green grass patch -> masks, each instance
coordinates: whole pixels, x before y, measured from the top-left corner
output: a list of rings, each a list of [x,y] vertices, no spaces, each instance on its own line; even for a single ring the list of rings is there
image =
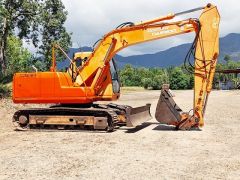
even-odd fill
[[[127,87],[121,87],[121,91],[123,92],[127,92],[140,91],[145,91],[147,90],[142,87],[133,86],[129,86]]]

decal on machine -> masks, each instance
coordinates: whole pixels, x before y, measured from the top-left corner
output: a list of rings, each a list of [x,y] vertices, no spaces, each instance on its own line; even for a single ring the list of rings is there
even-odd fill
[[[148,31],[146,32],[151,33],[152,36],[157,36],[167,34],[175,33],[178,31],[175,29],[170,29],[167,27],[161,27],[157,28],[154,28],[146,30]]]
[[[28,73],[24,74],[21,74],[18,76],[23,77],[27,77],[27,78],[31,77],[35,78],[36,77],[36,73]]]

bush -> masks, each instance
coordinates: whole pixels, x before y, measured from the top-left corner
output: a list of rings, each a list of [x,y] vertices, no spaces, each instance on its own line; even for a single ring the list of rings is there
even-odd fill
[[[170,88],[173,89],[188,89],[190,85],[189,86],[190,82],[190,76],[189,76],[183,72],[181,68],[179,67],[175,67],[172,71],[170,77]]]
[[[152,85],[151,86],[153,90],[160,90],[161,89],[163,84],[167,84],[168,82],[168,76],[165,74],[161,74],[163,75],[157,75],[153,78]]]
[[[151,88],[152,82],[151,78],[143,78],[142,80],[142,84],[144,88],[144,89],[148,89],[150,86]]]
[[[10,74],[4,75],[0,73],[0,85],[6,84],[11,82],[12,80],[12,74]]]
[[[5,85],[1,84],[0,85],[0,98],[9,97],[11,93],[11,91],[9,87]]]

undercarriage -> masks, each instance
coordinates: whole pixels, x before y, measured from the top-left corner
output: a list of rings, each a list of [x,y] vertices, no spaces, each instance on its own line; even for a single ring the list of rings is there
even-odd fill
[[[117,127],[121,126],[134,127],[141,124],[147,120],[151,119],[150,108],[151,104],[146,104],[146,106],[136,107],[138,108],[133,108],[130,106],[113,104],[111,103],[106,105],[104,104],[75,105],[60,105],[52,106],[48,108],[36,108],[20,110],[16,112],[13,117],[13,123],[17,130],[44,129],[74,130],[86,129],[87,130],[101,130],[109,132],[114,131]]]

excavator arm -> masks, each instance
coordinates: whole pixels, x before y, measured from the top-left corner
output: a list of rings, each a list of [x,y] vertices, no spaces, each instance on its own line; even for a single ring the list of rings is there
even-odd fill
[[[204,10],[199,19],[199,24],[198,31],[196,31],[196,36],[194,41],[189,52],[186,57],[185,61],[189,60],[191,53],[194,57],[194,65],[189,64],[193,67],[194,79],[194,96],[193,109],[186,113],[182,111],[174,101],[170,94],[168,90],[168,86],[163,87],[158,103],[155,116],[158,121],[162,123],[174,125],[179,129],[183,130],[187,130],[196,127],[202,127],[204,124],[204,114],[206,109],[208,98],[212,88],[212,84],[216,66],[217,60],[219,53],[219,29],[220,17],[216,7],[208,5]],[[192,113],[190,116],[190,111]]]
[[[171,96],[168,92],[168,87],[163,87],[160,98],[157,105],[155,117],[159,122],[174,125],[179,129],[185,130],[189,129],[193,127],[202,127],[204,124],[204,115],[206,108],[209,95],[211,91],[217,60],[219,53],[219,27],[220,17],[216,7],[214,6],[207,6],[204,10],[199,19],[199,27],[197,32],[196,30],[196,37],[190,50],[185,60],[189,59],[189,54],[193,54],[195,58],[193,74],[194,73],[194,103],[191,116],[189,113],[184,113],[176,104]]]
[[[219,53],[219,30],[220,16],[216,8],[217,7],[210,7],[205,10],[200,17],[200,30],[198,33],[198,39],[196,47],[195,60],[195,69],[194,73],[195,77],[194,84],[194,108],[193,110],[195,119],[199,120],[199,125],[202,126],[204,125],[203,117],[205,112],[209,94],[211,90],[216,67],[217,60]]]

